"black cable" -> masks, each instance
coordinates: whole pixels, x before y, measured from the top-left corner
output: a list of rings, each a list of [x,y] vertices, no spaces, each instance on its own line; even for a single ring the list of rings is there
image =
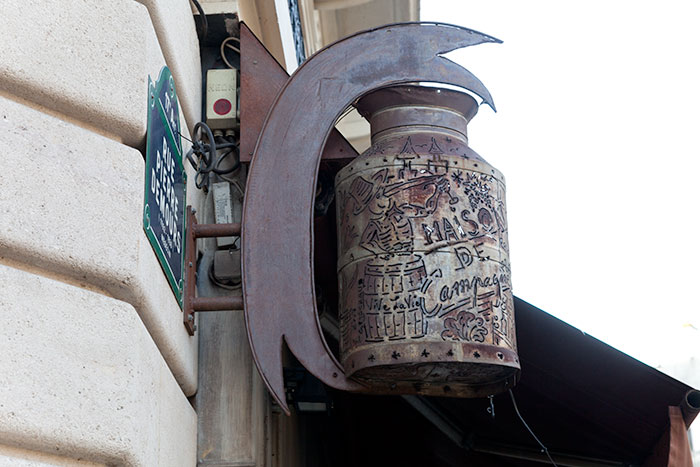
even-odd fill
[[[217,154],[217,147],[216,143],[215,138],[212,131],[209,126],[202,122],[198,122],[194,128],[194,134],[197,134],[198,129],[203,129],[207,135],[207,138],[209,142],[208,146],[208,150],[212,157],[209,161],[207,166],[207,170],[211,171],[213,160],[213,156]]]
[[[209,268],[208,272],[208,276],[211,282],[219,287],[230,290],[236,290],[241,288],[241,281],[236,282],[231,279],[228,284],[220,281],[215,277],[214,272],[214,263],[212,262]]]
[[[239,146],[234,142],[228,142],[230,143],[217,144],[217,149],[223,149],[235,147],[236,148]]]
[[[235,172],[241,166],[240,159],[238,149],[238,145],[233,141],[224,139],[224,141],[228,141],[230,142],[218,144],[217,148],[232,148],[232,149],[224,153],[218,158],[216,162],[213,166],[212,171],[213,172],[219,175],[223,175]],[[233,154],[235,159],[233,164],[230,168],[226,169],[219,169],[220,164],[228,155]]]
[[[554,461],[549,453],[548,449],[546,447],[538,438],[526,422],[520,413],[517,406],[513,393],[511,389],[509,389],[509,393],[516,413],[519,418],[525,427],[535,440],[541,447],[543,452],[544,452],[553,466],[558,467]]]
[[[199,13],[201,19],[200,24],[201,22],[201,30],[198,30],[198,34],[200,42],[204,42],[206,38],[208,31],[208,21],[203,9],[198,0],[191,0],[195,6]]]
[[[208,173],[211,172],[214,160],[210,155],[216,155],[217,148],[213,133],[209,127],[204,122],[198,122],[193,129],[193,135],[194,143],[186,155],[187,159],[190,163],[197,171],[195,179],[195,184],[198,189],[208,189]],[[200,130],[206,134],[209,144],[205,144],[197,135]],[[199,161],[195,161],[192,155],[195,154],[199,157]]]
[[[239,154],[238,144],[232,136],[228,137],[215,137],[211,129],[204,122],[198,122],[193,129],[193,139],[192,146],[186,154],[186,158],[196,171],[195,184],[198,189],[208,190],[209,178],[209,174],[213,173],[221,176],[229,174],[239,169],[241,165]],[[224,160],[233,154],[234,160],[232,166],[226,169],[220,168]],[[224,149],[229,149],[218,156],[218,151]],[[207,144],[202,140],[206,133]]]
[[[235,150],[233,149],[222,154],[217,160],[213,167],[212,172],[218,175],[224,175],[235,172],[240,166],[240,162],[237,157],[233,166],[227,169],[220,169],[218,168],[222,161],[231,154],[235,154]]]

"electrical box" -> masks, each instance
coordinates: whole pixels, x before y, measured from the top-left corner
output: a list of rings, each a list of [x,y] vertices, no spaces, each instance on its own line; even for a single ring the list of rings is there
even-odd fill
[[[234,128],[236,123],[236,106],[237,70],[233,69],[209,69],[207,73],[206,98],[206,123],[212,129],[218,129],[222,130]]]
[[[212,185],[215,210],[215,220],[216,224],[233,223],[233,211],[230,187],[229,182],[217,182]],[[234,245],[235,240],[234,237],[216,237],[217,247],[221,248]]]

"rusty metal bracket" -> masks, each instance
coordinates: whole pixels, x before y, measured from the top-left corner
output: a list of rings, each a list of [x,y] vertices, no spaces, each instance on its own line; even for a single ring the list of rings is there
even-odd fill
[[[326,384],[339,389],[355,391],[363,389],[361,385],[345,376],[343,368],[333,355],[323,337],[316,310],[313,262],[313,207],[319,163],[336,120],[346,108],[363,95],[375,89],[394,84],[423,81],[450,84],[470,90],[493,108],[491,95],[481,82],[467,70],[440,55],[456,49],[500,40],[465,28],[440,23],[402,23],[362,32],[341,40],[320,51],[305,62],[282,87],[266,118],[253,155],[244,201],[242,243],[243,285],[247,329],[253,355],[260,374],[272,395],[285,412],[289,413],[284,393],[282,354],[284,342],[308,370]],[[242,43],[242,58],[247,53]]]
[[[187,206],[187,221],[185,235],[185,293],[183,299],[183,321],[188,333],[192,336],[196,330],[195,321],[195,312],[231,310],[243,310],[243,297],[239,295],[216,297],[195,297],[197,251],[196,238],[205,238],[235,236],[239,236],[241,232],[241,223],[213,224],[198,224],[192,206]]]
[[[250,162],[252,155],[266,117],[275,100],[277,94],[290,77],[287,73],[252,32],[244,23],[240,23],[241,59],[241,92],[240,117],[243,124],[240,130],[240,162]],[[349,161],[359,155],[341,133],[334,129],[328,139],[323,152],[322,159],[331,160]]]

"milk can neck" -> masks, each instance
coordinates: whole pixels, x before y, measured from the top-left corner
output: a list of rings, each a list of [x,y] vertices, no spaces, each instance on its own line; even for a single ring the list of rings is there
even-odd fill
[[[467,143],[467,127],[468,121],[464,115],[454,110],[441,107],[426,105],[400,105],[381,109],[375,112],[370,118],[371,134],[371,140],[373,144],[385,139],[406,134],[433,134],[440,133],[450,137]]]

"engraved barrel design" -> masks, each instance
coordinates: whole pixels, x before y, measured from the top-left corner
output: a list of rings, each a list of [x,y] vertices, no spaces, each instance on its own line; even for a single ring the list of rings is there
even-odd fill
[[[508,248],[504,177],[467,146],[467,124],[479,108],[473,97],[457,91],[417,86],[394,86],[371,93],[357,103],[358,110],[370,120],[373,146],[336,175],[340,335],[341,361],[347,374],[370,385],[374,391],[467,397],[480,397],[502,392],[516,383],[520,367],[517,355]]]

